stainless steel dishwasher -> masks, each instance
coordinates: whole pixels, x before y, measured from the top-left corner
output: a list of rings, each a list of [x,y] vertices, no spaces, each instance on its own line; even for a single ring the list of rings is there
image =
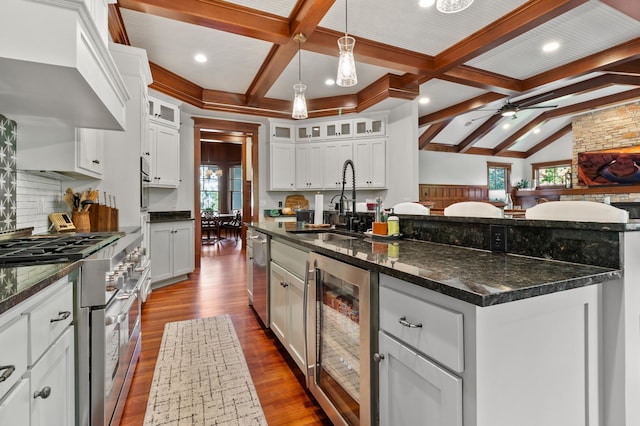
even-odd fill
[[[250,258],[251,266],[250,276],[246,278],[251,281],[248,286],[252,294],[253,307],[265,327],[269,328],[269,265],[270,261],[269,244],[270,237],[266,234],[257,231],[253,229],[248,229],[248,247],[247,254]]]

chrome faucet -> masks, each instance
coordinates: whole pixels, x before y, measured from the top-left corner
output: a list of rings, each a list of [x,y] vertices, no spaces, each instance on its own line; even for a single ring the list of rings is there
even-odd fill
[[[352,174],[352,216],[349,222],[349,231],[354,231],[353,227],[355,226],[356,202],[356,186],[355,167],[353,161],[348,158],[344,163],[343,167],[342,176],[342,181],[341,200],[344,198],[344,192],[346,181],[346,174],[347,166],[351,166]],[[344,207],[341,201],[339,211],[340,215],[344,214]]]

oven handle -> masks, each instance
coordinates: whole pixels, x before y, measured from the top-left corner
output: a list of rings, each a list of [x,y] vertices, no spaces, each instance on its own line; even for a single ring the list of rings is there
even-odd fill
[[[125,299],[129,299],[125,307],[116,315],[106,316],[105,319],[105,325],[107,326],[125,321],[127,316],[130,309],[136,301],[138,297],[138,293],[139,292],[135,291],[131,293],[126,293],[126,295],[119,298],[123,300]]]

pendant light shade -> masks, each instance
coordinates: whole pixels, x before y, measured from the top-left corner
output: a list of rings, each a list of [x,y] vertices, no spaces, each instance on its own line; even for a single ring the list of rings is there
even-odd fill
[[[294,91],[294,96],[292,112],[292,118],[297,119],[305,119],[308,117],[305,94],[307,86],[301,82],[301,57],[300,48],[301,42],[307,41],[305,35],[301,33],[294,36],[294,40],[298,42],[298,70],[299,78],[298,83],[293,85]]]
[[[436,5],[437,10],[443,13],[454,13],[459,12],[465,9],[470,6],[473,2],[473,0],[437,0]]]
[[[339,53],[339,60],[337,73],[336,84],[341,87],[350,87],[357,84],[357,79],[354,55],[353,52],[355,44],[355,39],[347,34],[347,0],[345,0],[345,35],[338,39]]]
[[[293,85],[294,91],[294,98],[293,103],[292,118],[297,119],[306,119],[308,116],[306,104],[305,92],[307,86],[304,84],[299,82],[299,83]]]
[[[353,51],[355,43],[355,38],[346,35],[338,39],[339,53],[339,59],[336,83],[338,86],[345,87],[353,86],[357,84],[357,79],[354,55],[353,56]]]

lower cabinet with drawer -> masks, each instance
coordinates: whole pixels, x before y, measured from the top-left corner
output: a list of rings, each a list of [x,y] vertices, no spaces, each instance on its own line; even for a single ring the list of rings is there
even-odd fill
[[[380,274],[379,347],[374,359],[378,361],[379,381],[379,425],[384,426],[422,425],[453,426],[532,426],[549,425],[578,426],[602,424],[602,380],[599,370],[602,360],[598,345],[600,339],[600,285],[593,285],[485,307],[480,307],[392,277]]]
[[[270,250],[272,260],[270,266],[270,328],[285,347],[295,362],[302,371],[306,371],[304,323],[304,277],[308,252],[300,248],[272,239]]]
[[[66,426],[75,424],[75,396],[73,302],[73,284],[66,276],[30,298],[7,311],[0,316],[0,394],[0,425],[41,426]]]

